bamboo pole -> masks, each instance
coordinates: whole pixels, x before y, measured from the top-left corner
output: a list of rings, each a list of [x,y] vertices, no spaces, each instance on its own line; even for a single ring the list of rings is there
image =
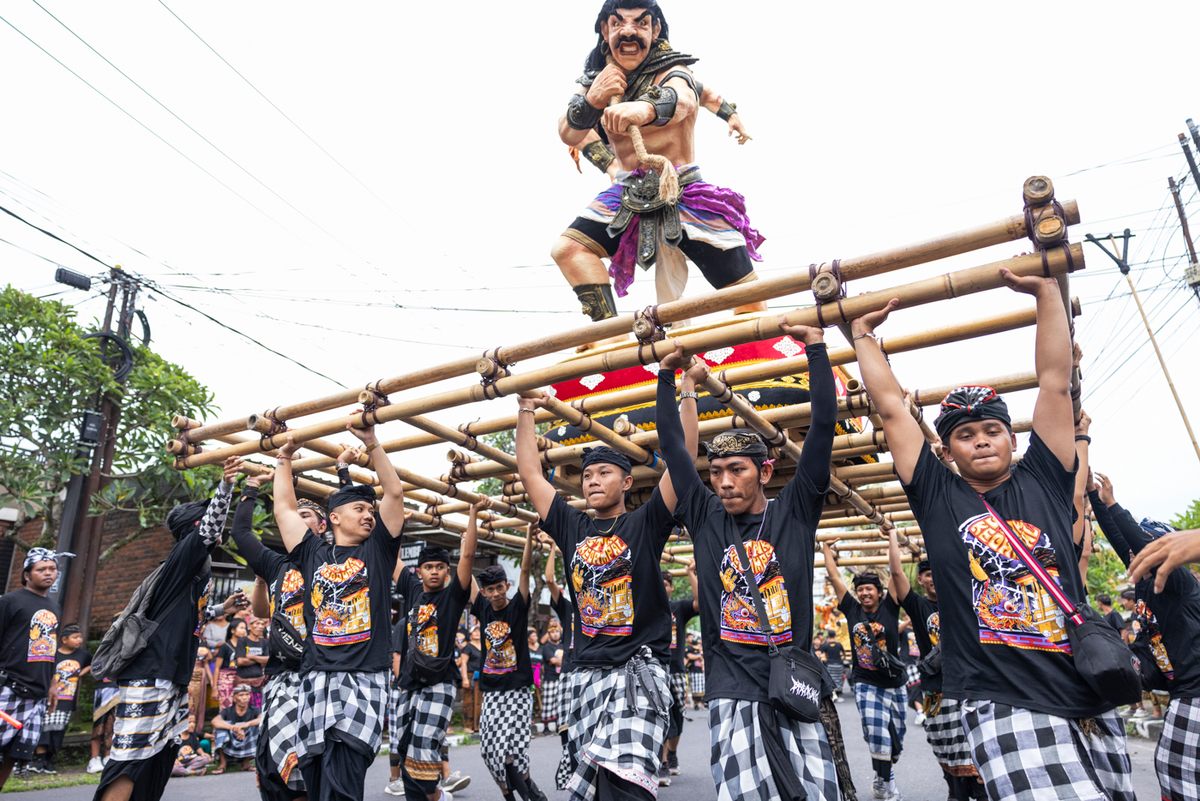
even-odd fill
[[[635,323],[635,316],[628,314],[515,346],[495,348],[481,359],[469,357],[366,384],[364,389],[386,395],[488,369],[489,357],[498,363],[508,365],[628,333]],[[844,280],[862,279],[1024,238],[1028,235],[1024,214],[1020,214],[919,242],[840,261],[839,268]],[[665,324],[804,291],[811,287],[810,271],[805,269],[659,305],[656,310],[659,320]],[[361,390],[351,389],[306,402],[275,407],[262,415],[280,420],[288,420],[357,403]],[[201,426],[203,433],[197,435],[204,439],[246,430],[246,417]],[[1080,220],[1077,202],[1070,200],[1062,203],[1068,224],[1077,224]]]
[[[837,324],[879,309],[891,298],[898,298],[908,308],[996,288],[1004,284],[998,269],[1003,266],[1018,275],[1043,274],[1043,257],[1027,255],[966,269],[884,290],[866,293],[834,303],[794,310],[778,318],[757,318],[710,333],[706,332],[667,338],[640,348],[587,357],[571,362],[498,379],[489,386],[477,385],[392,404],[358,414],[363,427],[428,413],[453,406],[524,392],[571,377],[615,370],[657,361],[678,347],[690,355],[717,347],[759,340],[779,335],[784,325],[816,325],[819,313],[827,323]],[[276,437],[264,437],[257,447],[250,444],[196,454],[179,460],[184,468],[220,462],[225,458],[278,447],[283,442],[275,442]],[[297,444],[344,429],[344,423],[334,421],[297,428],[289,433]],[[1044,257],[1046,271],[1053,275],[1065,273],[1070,265],[1061,250]],[[1072,265],[1080,269],[1084,263],[1082,247],[1071,244]]]

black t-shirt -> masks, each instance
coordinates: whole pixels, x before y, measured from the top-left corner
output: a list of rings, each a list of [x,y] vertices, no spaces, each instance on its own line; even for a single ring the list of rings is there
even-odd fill
[[[1139,630],[1136,643],[1144,658],[1148,654],[1167,680],[1167,686],[1172,698],[1190,699],[1200,697],[1200,657],[1195,649],[1200,637],[1200,583],[1187,567],[1178,567],[1168,576],[1163,592],[1155,593],[1152,586],[1156,571],[1135,586],[1135,606],[1129,623],[1137,622]],[[1090,497],[1097,520],[1118,555],[1126,563],[1154,539],[1135,522],[1131,514],[1118,504],[1106,508],[1095,492]]]
[[[687,624],[696,614],[694,600],[690,598],[679,600],[670,603],[672,615],[672,637],[670,645],[670,655],[669,668],[671,673],[684,673],[684,657],[687,629]]]
[[[267,655],[267,644],[265,640],[255,640],[245,636],[239,642],[234,655],[234,662],[241,658]],[[263,676],[264,666],[256,662],[246,665],[237,665],[237,677],[245,679],[256,679]]]
[[[980,698],[1067,718],[1091,718],[1114,708],[1111,702],[1096,695],[1074,666],[1062,611],[1011,549],[1001,529],[969,485],[938,460],[929,448],[923,448],[906,493],[921,528],[938,590],[943,660],[943,686],[946,696],[960,701]],[[1075,470],[1065,468],[1034,431],[1023,459],[1012,468],[1010,479],[986,494],[987,501],[1025,542],[1075,605],[1085,598],[1072,533]]]
[[[831,664],[844,665],[844,655],[845,651],[839,642],[833,640],[829,640],[820,647],[819,652],[825,656],[825,664]]]
[[[1124,618],[1114,608],[1104,615],[1104,620],[1112,627],[1119,632],[1124,629],[1126,624]]]
[[[482,649],[469,642],[461,651],[467,655],[467,671],[471,680],[477,680],[476,674],[480,674],[482,667]]]
[[[166,559],[148,609],[148,617],[159,624],[144,650],[115,678],[121,682],[139,679],[165,679],[179,686],[186,686],[191,679],[211,586],[209,550],[196,527],[173,545]]]
[[[799,472],[761,514],[729,515],[718,497],[698,481],[678,502],[676,516],[687,528],[693,541],[698,574],[701,628],[705,663],[706,697],[766,701],[770,659],[754,602],[735,544],[742,540],[766,609],[776,646],[792,645],[808,651],[811,647],[814,534],[824,496]]]
[[[303,611],[308,634],[302,664],[303,671],[389,671],[391,666],[391,649],[389,639],[392,574],[400,549],[400,538],[392,536],[382,521],[377,518],[373,532],[357,546],[340,546],[328,544],[309,530],[290,556],[299,567],[304,584],[309,589]]]
[[[504,609],[496,611],[482,594],[478,595],[471,609],[471,614],[479,619],[483,654],[480,682],[482,692],[525,689],[534,684],[529,649],[526,635],[528,628],[528,600],[518,591],[508,602]]]
[[[455,638],[461,617],[470,595],[470,588],[461,585],[456,574],[451,572],[444,587],[434,593],[426,592],[420,579],[411,570],[403,570],[397,582],[397,588],[406,600],[408,628],[409,654],[419,653],[431,657],[452,657],[455,649]],[[412,656],[405,659],[401,667],[401,686],[407,690],[420,686],[412,676]],[[459,675],[458,667],[451,660],[439,681],[457,682]]]
[[[847,591],[839,602],[838,608],[846,617],[850,635],[853,663],[851,683],[861,682],[884,688],[902,687],[906,681],[903,675],[895,679],[890,679],[885,671],[875,664],[871,646],[872,642],[896,657],[900,657],[900,638],[898,633],[899,609],[889,594],[885,594],[874,612],[868,613],[850,591]]]
[[[68,654],[60,649],[57,653],[53,686],[50,694],[57,699],[57,709],[61,711],[71,711],[75,709],[81,672],[91,664],[91,655],[87,650],[81,647]]]
[[[557,600],[552,599],[551,607],[558,618],[563,630],[561,640],[564,644],[563,646],[564,652],[559,670],[560,675],[570,672],[573,668],[574,650],[574,629],[573,622],[574,616],[573,607],[564,590],[561,590]]]
[[[222,666],[222,670],[227,669],[236,670],[236,648],[227,641],[220,646],[217,652],[217,657],[221,660]]]
[[[41,698],[48,694],[55,671],[57,632],[60,612],[57,603],[22,587],[0,597],[0,669],[19,682],[37,691]]]
[[[673,371],[660,370],[656,398],[656,418],[663,450],[678,499],[675,515],[692,537],[699,584],[700,617],[706,679],[706,697],[766,702],[771,660],[748,579],[754,580],[765,607],[774,644],[810,651],[813,626],[813,577],[816,531],[829,481],[830,457],[837,412],[835,384],[824,343],[808,347],[812,420],[795,475],[761,514],[728,514],[718,497],[700,481],[694,466],[694,453],[687,452],[677,404]],[[735,545],[742,541],[750,564],[743,565]]]
[[[556,643],[548,640],[539,648],[542,662],[541,675],[542,682],[550,682],[557,681],[561,674],[561,665],[554,665],[551,660],[561,652],[562,656],[561,661],[566,661],[566,649],[561,640]]]
[[[298,671],[301,667],[307,630],[304,615],[305,584],[302,574],[290,557],[266,548],[253,534],[251,529],[255,504],[258,494],[255,488],[247,487],[243,492],[234,515],[232,530],[232,536],[250,568],[266,582],[270,606],[268,635],[269,659],[265,667],[265,674],[270,677],[284,671]]]
[[[925,596],[910,590],[901,603],[902,608],[907,612],[911,621],[913,634],[922,657],[926,656],[939,641],[940,635],[940,616],[937,604]],[[940,673],[933,677],[921,673],[921,688],[927,692],[942,692],[942,677]]]
[[[614,520],[595,521],[557,496],[542,527],[553,538],[563,554],[575,604],[574,666],[604,668],[621,666],[645,644],[665,664],[670,642],[670,615],[659,564],[667,540],[675,524],[657,488],[646,503]]]
[[[261,714],[260,710],[251,704],[248,704],[245,712],[238,713],[235,706],[230,706],[220,710],[220,715],[223,721],[229,724],[245,723],[254,720]]]

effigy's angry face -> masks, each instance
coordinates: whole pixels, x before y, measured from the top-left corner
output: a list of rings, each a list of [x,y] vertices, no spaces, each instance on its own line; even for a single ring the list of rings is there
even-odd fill
[[[649,54],[651,46],[659,35],[660,27],[655,21],[652,12],[646,8],[623,9],[618,7],[601,26],[601,33],[616,63],[628,73],[636,69]]]

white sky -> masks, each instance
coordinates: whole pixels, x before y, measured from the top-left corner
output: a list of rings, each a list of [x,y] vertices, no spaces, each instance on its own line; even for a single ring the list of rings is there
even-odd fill
[[[43,6],[159,100],[155,103],[30,0],[1,6],[0,203],[100,257],[154,280],[168,293],[349,386],[585,323],[547,254],[555,237],[605,181],[590,166],[579,176],[556,138],[555,125],[590,46],[598,0],[545,3],[166,3],[345,168],[337,165],[226,66],[156,0],[99,5],[42,0]],[[1200,304],[1183,285],[1184,249],[1165,179],[1187,172],[1175,137],[1189,116],[1200,117],[1193,40],[1200,4],[1057,3],[1036,5],[725,2],[666,0],[675,48],[698,55],[697,76],[738,103],[756,140],[739,149],[706,111],[699,122],[698,158],[707,179],[743,192],[755,225],[766,234],[764,275],[901,245],[1020,212],[1022,180],[1037,172],[1054,178],[1060,199],[1077,198],[1085,218],[1072,237],[1134,229],[1131,263],[1182,396],[1200,425],[1200,381],[1194,369]],[[1088,245],[1088,270],[1072,281],[1084,302],[1085,406],[1094,418],[1094,464],[1112,475],[1120,498],[1135,514],[1168,517],[1200,494],[1200,470],[1121,277],[1103,255]],[[185,366],[214,391],[225,418],[328,393],[337,387],[149,292],[144,301],[158,352]],[[1032,364],[1032,335],[1010,335],[893,359],[903,383],[920,387],[1018,372]],[[39,294],[55,292],[53,263],[96,274],[99,264],[0,214],[0,279]],[[1002,291],[895,315],[885,335],[1017,308],[1027,299]],[[1011,255],[1028,248],[1015,243],[961,259],[854,284],[857,293]],[[192,164],[21,36],[23,32],[196,164]],[[405,457],[424,473],[446,473],[443,447]],[[653,281],[641,273],[623,312],[653,302]],[[102,302],[71,290],[58,297],[78,305],[84,320],[100,314]],[[515,402],[502,399],[468,414],[489,417],[512,411]],[[1183,192],[1198,230],[1200,205],[1190,177]],[[1018,418],[1030,414],[1032,393],[1009,399]],[[164,109],[164,105],[236,161],[238,167]],[[811,300],[798,295],[772,304],[787,309]],[[407,427],[393,422],[383,436],[403,436]],[[434,416],[462,423],[463,412]],[[708,289],[695,274],[691,292]]]

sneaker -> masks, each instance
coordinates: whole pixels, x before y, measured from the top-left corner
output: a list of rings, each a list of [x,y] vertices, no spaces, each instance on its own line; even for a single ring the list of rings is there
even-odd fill
[[[454,771],[450,776],[445,778],[441,784],[441,788],[446,791],[453,792],[457,792],[465,788],[470,784],[471,780],[470,776],[465,776],[459,771]]]
[[[671,775],[668,769],[664,766],[660,766],[657,772],[657,781],[659,787],[668,787],[671,783]]]
[[[89,774],[96,774],[102,772],[104,765],[102,759],[98,757],[93,757],[87,762],[86,771]]]
[[[927,719],[926,715],[922,711],[915,716],[914,723],[919,726],[924,726]]]
[[[887,801],[888,797],[888,782],[875,775],[872,785],[872,797],[878,801]]]
[[[110,755],[107,755],[102,758],[102,767],[106,767],[108,763],[109,764],[111,757]]]
[[[671,775],[679,775],[681,771],[676,751],[668,752],[668,768]]]
[[[405,792],[403,781],[401,778],[388,783],[384,789],[384,793],[393,796],[404,796]]]
[[[888,794],[886,797],[888,801],[903,801],[902,797],[895,779],[894,778],[886,784]]]
[[[50,761],[43,761],[40,765],[40,772],[44,775],[57,775],[58,772]]]
[[[443,787],[441,790],[441,794],[438,801],[453,801],[453,797],[451,792],[447,790]]]

